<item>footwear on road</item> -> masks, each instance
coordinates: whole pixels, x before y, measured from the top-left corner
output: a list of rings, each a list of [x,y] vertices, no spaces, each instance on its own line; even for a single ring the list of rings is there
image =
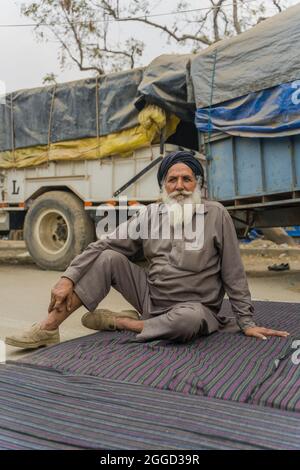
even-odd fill
[[[48,346],[56,344],[60,342],[59,329],[49,331],[41,329],[39,324],[35,323],[27,330],[22,333],[16,335],[8,336],[4,339],[6,344],[12,346],[25,349],[35,349],[44,346]]]

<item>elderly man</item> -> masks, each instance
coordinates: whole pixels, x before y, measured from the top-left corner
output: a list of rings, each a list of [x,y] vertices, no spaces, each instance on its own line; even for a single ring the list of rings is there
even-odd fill
[[[39,324],[33,325],[30,330],[20,335],[6,338],[6,343],[17,347],[32,348],[59,343],[59,326],[70,314],[83,305],[89,310],[82,319],[83,325],[94,330],[127,330],[137,333],[136,337],[139,342],[157,339],[167,339],[186,342],[199,335],[207,335],[219,330],[234,332],[241,331],[246,335],[262,339],[272,336],[286,337],[289,333],[257,326],[253,320],[253,308],[246,278],[240,255],[238,241],[230,215],[220,203],[201,199],[201,185],[203,181],[203,168],[191,152],[179,151],[170,154],[164,158],[158,171],[158,180],[162,193],[162,202],[147,206],[139,223],[150,227],[152,236],[124,236],[132,231],[135,217],[118,227],[112,235],[90,244],[84,252],[76,257],[53,289],[47,317]],[[95,310],[98,304],[108,293],[113,285],[136,310],[134,311],[111,312],[107,310]],[[147,272],[127,259],[142,249],[150,265]],[[229,297],[234,315],[226,319],[219,313],[226,290]],[[196,228],[194,238],[198,239],[196,244],[187,239],[184,232],[179,238],[175,236],[177,229],[186,225]],[[153,237],[153,233],[162,233],[169,225],[170,229],[168,237]],[[201,221],[201,225],[194,225],[197,218]]]

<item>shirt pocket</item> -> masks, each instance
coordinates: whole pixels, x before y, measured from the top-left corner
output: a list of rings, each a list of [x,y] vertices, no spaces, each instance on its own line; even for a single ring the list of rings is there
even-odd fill
[[[195,272],[201,272],[205,263],[204,256],[204,252],[203,247],[200,249],[186,249],[183,243],[179,245],[174,245],[170,253],[169,260],[170,264],[178,268],[186,271]]]

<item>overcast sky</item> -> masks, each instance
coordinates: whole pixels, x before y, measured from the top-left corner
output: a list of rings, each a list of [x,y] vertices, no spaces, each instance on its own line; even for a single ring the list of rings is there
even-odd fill
[[[5,82],[6,92],[27,88],[41,86],[44,75],[52,72],[58,76],[58,81],[63,82],[91,76],[91,73],[82,73],[74,66],[62,72],[58,62],[58,44],[53,40],[48,43],[38,43],[33,33],[33,29],[25,27],[11,28],[4,28],[0,26],[0,81]],[[147,45],[143,61],[143,66],[157,56],[166,52],[189,52],[189,50],[181,48],[175,45],[167,45],[165,37],[157,31],[142,25],[135,25],[130,24],[117,26],[117,33],[121,39],[128,30],[131,35],[134,26],[134,34],[137,38],[141,38]],[[0,25],[11,24],[23,24],[31,22],[20,15],[20,6],[23,0],[0,0]],[[177,1],[171,0],[158,1],[153,0],[153,13],[173,12]],[[199,8],[207,5],[207,0],[191,0],[190,3],[193,8]],[[172,24],[173,16],[164,17],[165,24]],[[292,5],[300,1],[289,0]],[[124,3],[128,0],[120,0]]]
[[[80,72],[74,64],[69,70],[61,71],[58,61],[58,44],[53,38],[51,42],[45,43],[37,42],[32,28],[0,28],[0,80],[5,82],[6,90],[8,92],[19,89],[40,86],[45,75],[52,72],[58,77],[57,80],[61,82],[83,78],[87,76],[91,76],[91,72],[87,73]],[[145,42],[149,45],[146,50],[143,59],[144,64],[148,63],[151,59],[166,51],[176,52],[176,46],[170,46],[166,44],[159,32],[155,33],[146,27],[134,24],[136,37],[142,37]],[[23,0],[0,0],[0,24],[23,24],[33,22],[20,15],[20,6]],[[173,11],[175,2],[171,0],[164,0],[164,2],[153,1],[154,5],[164,4],[159,8],[158,12]],[[191,2],[195,5],[200,3],[196,0]],[[120,27],[118,32],[121,37],[122,31]],[[172,22],[172,16],[166,20]],[[126,28],[133,28],[129,24]],[[179,50],[184,52],[184,48]]]

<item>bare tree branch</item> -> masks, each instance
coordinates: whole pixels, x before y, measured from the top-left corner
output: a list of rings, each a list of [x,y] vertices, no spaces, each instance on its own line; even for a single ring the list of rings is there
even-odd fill
[[[279,3],[279,0],[273,0],[273,3],[280,13],[281,11],[282,13],[282,9]]]
[[[239,21],[238,11],[238,7],[237,0],[233,0],[233,22],[236,33],[239,34],[242,32],[241,27]]]
[[[182,42],[185,41],[189,39],[191,40],[200,42],[206,45],[210,45],[213,43],[212,42],[208,37],[204,35],[200,36],[188,34],[184,34],[180,36],[175,33],[172,31],[166,26],[161,25],[157,23],[154,23],[146,18],[144,19],[132,19],[129,21],[137,21],[142,22],[150,26],[152,26],[163,31],[169,35],[171,37],[178,42]]]
[[[72,31],[75,41],[77,45],[80,56],[80,63],[82,66],[83,62],[84,56],[80,39],[78,36],[76,29],[73,22],[71,22],[67,13],[66,12],[66,8],[63,2],[61,2],[61,5],[64,16],[66,20],[70,27],[71,32]],[[67,9],[68,8],[70,9],[70,1],[68,1]],[[69,13],[70,10],[67,12]]]
[[[96,72],[102,74],[109,70],[119,70],[126,67],[134,67],[138,58],[142,56],[145,44],[136,37],[126,38],[121,45],[116,39],[115,29],[110,26],[112,22],[143,24],[152,29],[160,31],[172,42],[181,45],[190,44],[193,52],[220,40],[224,37],[233,36],[242,32],[265,19],[270,10],[265,8],[270,5],[269,0],[257,0],[251,3],[235,0],[215,0],[211,0],[207,9],[192,15],[189,0],[182,0],[177,4],[176,19],[173,24],[166,21],[153,17],[154,7],[159,3],[148,0],[129,0],[120,2],[115,0],[24,0],[21,11],[26,16],[32,19],[36,24],[35,32],[40,40],[49,40],[44,29],[45,25],[60,43],[61,66],[65,67],[65,59],[75,63],[79,70]],[[272,0],[273,10],[280,12],[285,8],[280,0]]]
[[[185,41],[189,39],[195,41],[201,42],[206,45],[211,45],[212,41],[208,37],[204,35],[200,36],[200,37],[196,35],[184,34],[180,36],[176,34],[176,33],[166,26],[160,24],[148,19],[146,15],[143,19],[142,17],[136,18],[120,18],[116,12],[106,0],[102,0],[103,5],[105,5],[111,16],[116,20],[120,22],[129,22],[127,21],[141,22],[150,26],[157,28],[166,33],[171,37],[178,42]],[[219,0],[222,2],[223,0]]]
[[[224,22],[225,26],[224,27],[224,36],[227,36],[228,35],[229,27],[230,23],[228,17],[224,11],[224,10],[221,9],[220,14],[222,15]]]
[[[218,0],[217,4],[216,2],[215,4],[213,0],[210,0],[212,5],[213,17],[213,22],[214,38],[214,42],[216,42],[220,40],[220,36],[219,27],[218,17],[220,12],[221,6],[224,1],[225,0]]]
[[[69,47],[65,41],[63,41],[59,35],[57,35],[55,31],[51,30],[51,31],[61,44],[69,56],[71,60],[77,64],[78,68],[82,71],[87,71],[91,70],[96,71],[100,74],[104,74],[104,70],[102,68],[94,66],[83,66],[83,65],[72,53]]]

